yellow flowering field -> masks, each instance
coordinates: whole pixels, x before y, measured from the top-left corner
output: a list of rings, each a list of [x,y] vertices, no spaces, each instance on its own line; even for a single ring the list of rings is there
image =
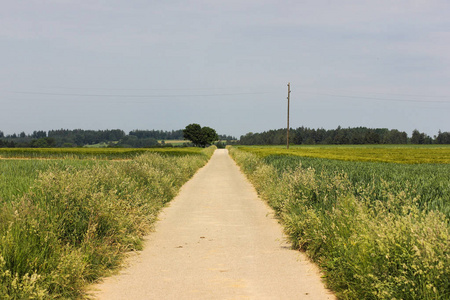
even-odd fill
[[[263,157],[270,155],[290,155],[306,157],[322,158],[349,161],[360,161],[383,162],[410,164],[422,164],[426,163],[439,164],[450,164],[450,145],[426,145],[422,146],[414,145],[391,145],[361,146],[349,145],[341,146],[327,145],[325,146],[291,146],[289,150],[284,146],[239,146],[238,148],[244,151],[248,151]]]

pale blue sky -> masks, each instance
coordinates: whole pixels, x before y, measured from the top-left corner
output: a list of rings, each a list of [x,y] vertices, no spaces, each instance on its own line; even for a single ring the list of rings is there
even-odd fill
[[[215,128],[219,133],[239,136],[248,132],[255,132],[286,127],[287,82],[291,82],[291,127],[302,126],[327,129],[358,126],[395,128],[410,133],[416,128],[431,135],[450,130],[450,2],[446,0],[307,1],[235,0],[228,1],[48,0],[2,0],[0,14],[0,129],[6,134],[63,128],[72,129],[180,129],[193,122]]]

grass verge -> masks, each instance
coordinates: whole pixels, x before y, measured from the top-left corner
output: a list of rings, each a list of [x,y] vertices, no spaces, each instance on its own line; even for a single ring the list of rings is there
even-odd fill
[[[79,168],[68,165],[64,168],[51,167],[40,173],[30,189],[14,198],[0,204],[0,299],[73,299],[83,296],[83,287],[120,265],[124,252],[142,248],[141,237],[148,232],[160,209],[177,194],[180,187],[202,166],[207,162],[215,149],[209,148],[200,153],[180,155],[167,155],[155,153],[145,153],[132,160],[107,163],[92,161],[91,165]]]
[[[392,189],[392,182],[384,181],[384,188],[377,193],[372,192],[370,181],[360,182],[352,182],[345,172],[322,172],[313,167],[305,168],[300,165],[289,168],[279,167],[266,161],[259,155],[231,148],[230,153],[254,185],[258,192],[274,209],[282,221],[294,247],[304,250],[325,272],[327,285],[342,299],[450,299],[450,235],[448,219],[442,212],[432,209],[426,209],[419,204],[421,195],[415,191],[414,185],[405,184],[403,189]],[[373,179],[376,175],[367,177]]]

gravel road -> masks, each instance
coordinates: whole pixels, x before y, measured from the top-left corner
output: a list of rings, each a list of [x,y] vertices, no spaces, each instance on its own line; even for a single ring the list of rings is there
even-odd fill
[[[155,226],[155,231],[146,237],[145,250],[127,260],[127,266],[117,275],[107,278],[103,282],[92,287],[93,295],[98,299],[299,299],[335,299],[332,293],[325,289],[316,266],[310,263],[302,253],[290,249],[283,234],[282,229],[273,216],[273,212],[257,195],[254,189],[229,156],[227,150],[217,150],[208,164],[183,186],[179,194],[160,215],[160,219]]]

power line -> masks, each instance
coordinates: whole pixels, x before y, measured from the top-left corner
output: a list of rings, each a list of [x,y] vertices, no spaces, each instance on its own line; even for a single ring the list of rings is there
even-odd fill
[[[42,87],[42,89],[47,90],[51,89],[50,90],[54,89],[59,90],[92,90],[115,91],[194,91],[215,90],[221,90],[240,89],[244,89],[241,87],[221,87],[213,88],[215,87],[207,88],[116,88],[94,87],[57,87],[53,86],[55,87]]]
[[[177,94],[169,95],[165,94],[153,95],[141,95],[119,94],[92,94],[70,93],[63,93],[41,92],[28,92],[10,91],[6,92],[17,94],[39,95],[58,96],[65,96],[88,97],[110,97],[133,98],[162,98],[185,97],[207,97],[228,96],[251,95],[265,94],[269,94],[272,92],[253,92],[231,93],[227,93],[205,94]]]
[[[399,93],[391,93],[372,91],[365,91],[364,94],[376,94],[378,95],[397,96],[413,97],[418,98],[445,98],[450,99],[450,95],[439,95],[421,94]],[[306,91],[306,93],[319,93],[324,92],[330,94],[361,94],[361,92],[359,91],[352,90],[338,89],[320,88],[320,90],[317,90],[313,92],[308,92]],[[308,87],[306,86],[301,87],[305,89],[301,90],[304,91],[308,89]]]
[[[363,96],[339,95],[341,94],[320,93],[314,92],[301,92],[304,93],[327,96],[343,98],[360,99],[370,100],[385,101],[406,102],[430,103],[450,103],[450,100],[444,101],[446,100],[424,100],[406,99],[386,98],[373,97]]]
[[[370,94],[388,95],[401,96],[414,97],[431,98],[450,98],[450,96],[438,95],[430,95],[416,94],[412,94],[394,93],[388,93],[374,92],[370,92]]]
[[[147,94],[143,95],[123,94],[109,94],[97,93],[93,94],[89,93],[67,93],[49,92],[27,91],[20,91],[2,90],[5,92],[14,94],[35,95],[55,96],[72,97],[86,97],[109,98],[178,98],[182,97],[186,98],[189,97],[218,97],[223,96],[228,97],[232,96],[251,95],[276,94],[276,92],[270,92],[266,91],[258,92],[241,92],[219,93],[200,93],[190,94],[186,93],[180,94],[167,94],[163,93],[159,94]],[[299,93],[327,96],[330,97],[363,100],[369,100],[393,102],[427,103],[450,103],[450,100],[430,100],[408,99],[392,98],[367,96],[347,95],[337,93],[319,92],[309,92],[304,90]],[[430,95],[430,96],[406,94],[391,94],[393,95],[415,97],[448,98],[445,96],[436,96]],[[150,90],[170,91],[193,90],[214,90],[214,88],[210,89],[207,88],[203,89],[147,89]],[[374,94],[385,94],[383,93],[371,93]],[[127,89],[116,89],[119,90],[129,90]],[[129,89],[133,90],[137,91],[137,89]]]

